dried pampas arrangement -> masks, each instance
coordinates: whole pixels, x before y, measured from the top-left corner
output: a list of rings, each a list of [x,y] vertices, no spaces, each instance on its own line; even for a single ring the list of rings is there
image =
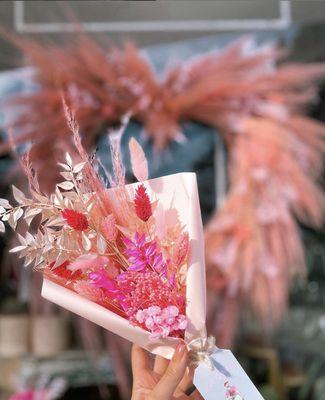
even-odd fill
[[[244,38],[218,51],[181,63],[165,72],[163,79],[157,79],[151,65],[136,47],[128,43],[122,49],[101,47],[81,32],[71,46],[42,45],[35,41],[20,39],[16,42],[35,68],[34,79],[39,89],[33,94],[16,96],[7,103],[7,107],[19,109],[10,124],[16,144],[34,142],[30,157],[46,190],[51,186],[56,176],[55,165],[63,149],[73,154],[72,141],[61,104],[62,93],[67,98],[78,122],[84,146],[89,150],[94,148],[98,135],[128,112],[143,124],[146,133],[158,150],[166,147],[170,141],[181,139],[182,121],[192,120],[216,127],[223,137],[229,151],[229,192],[222,208],[216,212],[206,229],[206,251],[209,285],[224,301],[224,311],[235,316],[243,299],[252,306],[256,313],[267,326],[271,326],[279,320],[286,308],[289,287],[294,274],[305,274],[304,252],[296,220],[311,226],[320,226],[324,219],[324,194],[318,184],[325,147],[325,126],[304,115],[304,106],[314,98],[317,89],[316,81],[325,75],[325,64],[309,64],[281,63],[283,53],[273,45],[257,46],[251,38]],[[137,145],[133,142],[133,168],[142,180],[147,168]],[[227,322],[223,326],[225,341],[231,340],[236,322],[230,319],[222,318]],[[1,147],[2,154],[9,150],[8,142]]]

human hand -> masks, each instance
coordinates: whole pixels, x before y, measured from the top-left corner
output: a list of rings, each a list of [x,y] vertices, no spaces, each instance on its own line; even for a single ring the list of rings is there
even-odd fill
[[[185,392],[193,385],[192,381],[193,377],[193,369],[187,368],[188,357],[188,353],[185,343],[180,343],[176,349],[175,353],[171,361],[165,359],[159,356],[155,356],[154,367],[150,369],[148,353],[143,349],[137,345],[133,345],[132,350],[132,367],[133,377],[132,400],[199,400],[203,399],[197,390],[188,395]]]

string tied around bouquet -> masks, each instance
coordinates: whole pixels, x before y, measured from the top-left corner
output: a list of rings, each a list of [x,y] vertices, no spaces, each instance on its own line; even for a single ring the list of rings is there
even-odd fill
[[[212,370],[215,368],[210,356],[214,353],[217,348],[215,344],[215,338],[212,336],[204,338],[199,338],[195,339],[188,343],[190,364],[196,367],[201,363],[203,363]]]

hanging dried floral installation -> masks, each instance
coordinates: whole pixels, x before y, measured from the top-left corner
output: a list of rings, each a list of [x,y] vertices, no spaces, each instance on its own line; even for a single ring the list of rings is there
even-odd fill
[[[237,315],[239,304],[246,301],[265,324],[271,326],[279,320],[286,308],[289,287],[294,274],[305,274],[304,252],[297,221],[310,226],[320,226],[324,219],[324,195],[318,183],[324,151],[325,126],[304,115],[304,107],[315,97],[317,80],[325,75],[325,66],[321,64],[282,63],[283,53],[275,45],[257,46],[251,38],[241,39],[223,49],[179,64],[166,70],[162,79],[157,78],[150,63],[134,45],[126,44],[122,49],[101,47],[83,33],[79,33],[73,43],[67,46],[46,45],[27,39],[13,39],[34,66],[34,79],[39,89],[32,94],[18,95],[7,103],[14,117],[9,122],[14,142],[18,145],[33,141],[30,157],[44,188],[51,188],[58,174],[56,166],[64,149],[74,156],[71,134],[66,123],[61,101],[63,93],[77,118],[85,148],[90,151],[94,148],[99,134],[128,114],[143,124],[145,132],[158,150],[168,146],[170,141],[182,139],[182,121],[192,120],[218,128],[227,146],[229,154],[229,191],[222,208],[216,212],[206,229],[206,256],[208,268],[208,284],[224,301],[224,312]],[[143,206],[145,195],[139,188],[137,209],[144,219],[150,210]],[[225,342],[230,340],[234,331],[235,322],[228,318],[229,324],[224,324]],[[82,229],[84,221],[71,213],[63,218]],[[134,170],[141,170],[142,156],[138,152],[137,158],[132,161]],[[113,236],[112,221],[106,220],[105,233]],[[1,145],[2,154],[9,150],[10,142]]]

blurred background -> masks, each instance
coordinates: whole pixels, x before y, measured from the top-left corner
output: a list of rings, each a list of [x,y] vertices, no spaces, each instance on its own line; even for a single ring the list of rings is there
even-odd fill
[[[17,110],[9,101],[17,96],[30,96],[40,90],[43,82],[35,79],[35,67],[21,45],[6,36],[9,31],[19,40],[27,37],[50,46],[58,43],[63,46],[75,40],[75,21],[82,23],[89,37],[105,45],[120,45],[130,39],[142,49],[142,54],[151,62],[155,74],[162,76],[164,69],[176,60],[187,60],[226,46],[243,35],[252,34],[260,45],[274,41],[287,49],[286,59],[295,63],[325,62],[325,1],[282,1],[248,0],[216,1],[159,0],[152,1],[0,1],[0,102],[0,130],[0,197],[8,197],[11,184],[26,186],[26,181],[11,151],[5,146],[8,121]],[[23,268],[19,260],[7,253],[14,240],[12,233],[0,237],[0,399],[9,399],[13,393],[38,388],[53,388],[53,398],[72,399],[128,399],[131,385],[129,361],[129,344],[93,325],[49,304],[39,296],[41,278],[35,273]],[[236,323],[236,333],[227,341],[266,400],[325,400],[325,240],[324,224],[319,219],[317,229],[303,223],[299,224],[299,236],[303,241],[307,270],[305,277],[291,280],[288,307],[279,323],[267,326],[237,299],[240,317]],[[151,140],[145,142],[153,176],[182,171],[196,171],[198,175],[203,220],[207,224],[226,197],[229,186],[228,166],[229,154],[222,132],[215,127],[186,120],[181,126],[186,142],[177,143],[173,142],[159,155],[153,149]],[[315,97],[303,111],[320,122],[325,120],[325,93],[324,78],[317,82]],[[133,120],[128,127],[122,144],[125,148],[130,134],[142,138],[142,123]],[[220,302],[208,315],[208,324],[214,333],[216,312],[232,319],[232,308],[225,313]],[[95,145],[103,160],[109,164],[106,142],[98,132]],[[323,170],[317,184],[323,188]],[[47,156],[45,151],[41,157],[46,166]],[[209,303],[215,292],[210,288]]]

